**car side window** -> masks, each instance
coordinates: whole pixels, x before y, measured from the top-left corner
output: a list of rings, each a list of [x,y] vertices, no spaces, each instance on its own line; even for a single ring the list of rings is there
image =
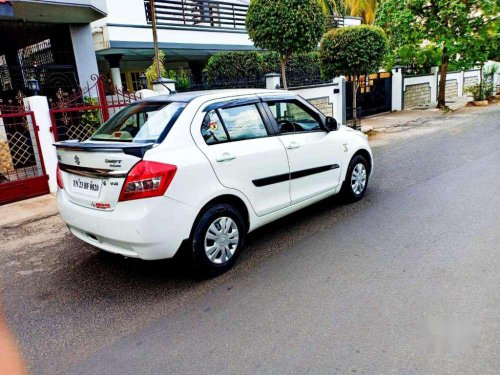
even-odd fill
[[[277,101],[267,103],[278,124],[281,133],[285,134],[288,133],[293,133],[314,131],[323,130],[319,122],[314,115],[298,102],[292,101]]]
[[[227,134],[218,115],[216,111],[209,111],[205,116],[202,123],[201,129],[201,133],[206,143],[209,145],[227,141],[228,139]]]
[[[219,113],[227,130],[231,141],[245,140],[263,137],[268,135],[264,122],[258,109],[254,103],[250,105],[247,105],[223,109],[219,109]]]

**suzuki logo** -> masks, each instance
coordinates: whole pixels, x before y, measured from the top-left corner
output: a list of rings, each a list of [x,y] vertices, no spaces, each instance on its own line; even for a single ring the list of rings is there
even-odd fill
[[[74,159],[75,163],[78,165],[80,165],[80,160],[78,156],[76,155],[75,154]]]

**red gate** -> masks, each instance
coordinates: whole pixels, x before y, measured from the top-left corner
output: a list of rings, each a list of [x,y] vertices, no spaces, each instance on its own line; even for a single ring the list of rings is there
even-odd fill
[[[87,139],[106,121],[118,110],[136,100],[135,93],[129,93],[114,85],[103,76],[92,75],[91,80],[95,82],[91,85],[87,83],[85,87],[72,90],[71,92],[67,92],[60,89],[57,91],[56,98],[49,99],[52,124],[51,130],[56,141],[73,140],[83,141]]]
[[[48,178],[46,173],[38,135],[38,128],[34,114],[23,106],[21,97],[18,105],[5,105],[0,102],[0,205],[49,193]]]

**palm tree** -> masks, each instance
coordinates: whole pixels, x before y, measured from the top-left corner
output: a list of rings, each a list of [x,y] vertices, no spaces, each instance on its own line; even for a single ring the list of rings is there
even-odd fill
[[[375,20],[375,16],[378,3],[378,0],[345,0],[346,7],[350,9],[351,16],[360,16],[363,18],[363,22],[367,24],[373,24]]]
[[[363,18],[363,22],[367,24],[372,24],[374,23],[378,0],[319,0],[324,10],[326,15],[340,15],[348,13],[352,16],[359,16]]]

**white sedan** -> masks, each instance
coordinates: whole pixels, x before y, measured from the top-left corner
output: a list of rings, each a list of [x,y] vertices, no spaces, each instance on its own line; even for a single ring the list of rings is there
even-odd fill
[[[220,274],[232,266],[241,252],[248,232],[337,193],[342,193],[348,200],[355,201],[363,198],[373,166],[373,158],[366,136],[345,126],[338,126],[333,118],[327,117],[301,97],[289,92],[264,90],[220,90],[167,95],[139,101],[124,108],[99,128],[89,140],[83,142],[67,141],[56,144],[59,162],[57,202],[62,218],[75,236],[105,251],[148,260],[172,258],[181,247],[188,250],[199,273],[209,277]]]

